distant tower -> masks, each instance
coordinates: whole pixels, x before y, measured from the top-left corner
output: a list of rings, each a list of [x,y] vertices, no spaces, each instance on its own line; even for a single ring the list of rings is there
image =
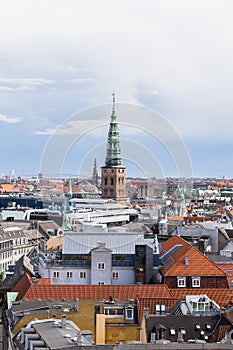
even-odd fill
[[[92,180],[93,184],[97,186],[98,184],[98,175],[97,162],[95,157],[93,171]]]
[[[68,184],[68,195],[71,199],[72,197],[72,193],[73,195],[72,190],[72,181],[73,180],[69,179]]]
[[[109,127],[107,142],[106,158],[105,162],[105,166],[101,167],[101,176],[102,198],[105,199],[113,199],[118,203],[125,204],[127,203],[126,190],[126,168],[122,166],[121,152],[120,145],[120,137],[116,113],[115,108],[115,93],[113,93],[113,105],[112,110],[111,121]]]
[[[16,178],[15,171],[13,168],[10,172],[10,181],[12,181]]]

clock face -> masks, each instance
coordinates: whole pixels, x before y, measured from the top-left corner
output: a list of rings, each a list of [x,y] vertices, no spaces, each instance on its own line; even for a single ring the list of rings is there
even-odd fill
[[[108,175],[111,171],[111,169],[109,167],[107,170]]]

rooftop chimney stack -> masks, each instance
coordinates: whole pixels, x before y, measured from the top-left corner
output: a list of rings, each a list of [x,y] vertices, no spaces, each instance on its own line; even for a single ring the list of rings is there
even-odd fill
[[[61,320],[61,326],[62,328],[66,328],[66,315],[62,315]]]
[[[189,264],[189,259],[187,253],[185,256],[185,266],[188,266]]]

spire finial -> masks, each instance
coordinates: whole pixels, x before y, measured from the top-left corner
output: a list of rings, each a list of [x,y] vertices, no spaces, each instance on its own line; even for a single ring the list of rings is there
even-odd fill
[[[116,113],[115,108],[115,91],[114,89],[112,94],[113,98],[113,104],[112,111],[112,115],[115,115],[115,111]]]

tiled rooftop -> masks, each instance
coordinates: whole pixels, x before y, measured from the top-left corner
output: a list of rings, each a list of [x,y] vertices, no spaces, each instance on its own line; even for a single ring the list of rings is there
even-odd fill
[[[170,289],[171,292],[173,297],[179,299],[185,299],[186,295],[202,295],[206,294],[210,299],[215,301],[219,306],[224,307],[228,307],[229,302],[233,303],[233,290],[231,293],[231,290],[226,288],[218,288],[210,289],[212,288],[204,289],[198,288],[194,289],[194,287],[192,290],[184,288],[178,288],[176,289]]]
[[[141,297],[143,298],[139,298],[138,311],[139,315],[139,319],[142,319],[144,311],[144,308],[149,308],[149,313],[150,315],[154,315],[155,313],[155,305],[158,304],[164,304],[166,307],[166,312],[170,313],[171,311],[176,305],[179,300],[180,299],[174,298],[164,298],[160,297],[154,298],[147,298]]]
[[[215,264],[219,267],[226,273],[228,280],[229,286],[230,284],[233,280],[233,263],[228,263],[228,262],[226,263],[217,263]]]
[[[24,296],[25,299],[31,300],[40,299],[45,300],[50,299],[59,300],[64,299],[68,300],[72,300],[76,298],[92,298],[96,300],[104,299],[108,300],[110,295],[115,299],[123,300],[127,299],[144,298],[171,298],[171,293],[166,285],[51,285],[41,283],[37,284],[32,284]]]
[[[32,284],[32,280],[28,273],[25,273],[12,289],[11,292],[17,291],[19,292],[18,297],[19,300],[23,298],[25,294]]]
[[[176,235],[175,235],[162,244],[162,248],[166,251],[168,251],[174,246],[180,244],[184,245],[171,255],[174,260],[169,266],[163,268],[163,272],[165,276],[193,276],[197,275],[202,276],[226,276],[225,272],[214,263],[206,257],[198,250],[182,238]],[[187,256],[188,264],[185,264],[185,256]]]

